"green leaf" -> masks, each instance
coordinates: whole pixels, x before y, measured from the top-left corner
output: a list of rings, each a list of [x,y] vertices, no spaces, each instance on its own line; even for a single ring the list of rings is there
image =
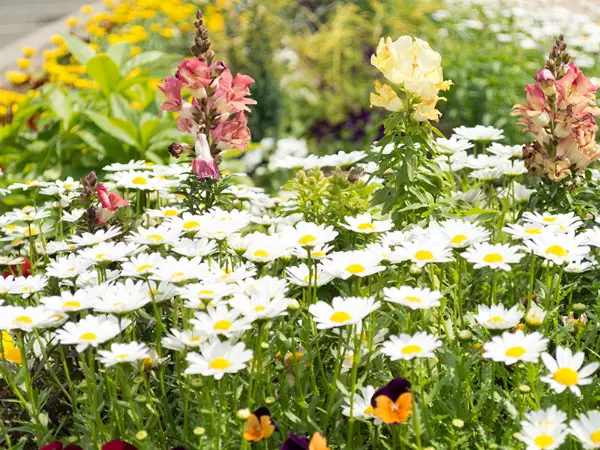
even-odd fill
[[[91,111],[87,111],[86,114],[98,127],[113,137],[127,144],[138,148],[139,146],[136,126],[122,119],[114,118],[116,117],[110,118],[96,112]]]
[[[125,120],[132,123],[137,121],[127,99],[122,95],[118,93],[112,92],[110,94],[110,102],[112,114],[114,117]]]
[[[101,142],[97,138],[94,133],[87,130],[81,130],[76,133],[87,146],[96,151],[104,153],[105,149]]]
[[[124,75],[128,73],[135,68],[144,66],[149,65],[161,60],[165,55],[165,53],[158,51],[149,51],[147,52],[141,53],[128,60],[122,67]]]
[[[123,75],[127,73],[123,69],[125,64],[130,60],[132,45],[126,42],[122,42],[111,46],[106,53],[117,65],[123,71]]]
[[[73,113],[73,107],[72,103],[65,92],[60,87],[55,87],[47,93],[48,100],[53,111],[61,120],[61,129],[66,132],[70,127],[70,120]]]
[[[141,148],[144,149],[149,145],[150,140],[154,135],[160,126],[162,122],[158,119],[151,119],[143,123],[140,127],[141,144]]]
[[[108,97],[111,91],[115,91],[117,85],[121,79],[120,71],[116,63],[107,55],[97,55],[88,61],[86,68],[88,75],[94,79],[98,83],[105,94]]]
[[[61,36],[67,45],[69,52],[77,59],[80,64],[85,65],[96,55],[96,52],[86,43],[72,34],[66,34]]]

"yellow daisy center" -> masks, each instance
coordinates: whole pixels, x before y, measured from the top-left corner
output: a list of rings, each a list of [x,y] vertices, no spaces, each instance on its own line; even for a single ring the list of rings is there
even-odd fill
[[[81,335],[80,338],[82,340],[86,340],[90,341],[95,340],[97,339],[97,335],[93,333],[89,332]]]
[[[63,304],[63,307],[68,308],[77,308],[81,306],[81,303],[78,301],[68,301]]]
[[[591,434],[590,439],[594,444],[600,444],[600,429],[598,429]]]
[[[351,315],[347,313],[342,311],[338,311],[333,314],[330,318],[331,321],[337,323],[342,323],[350,321],[353,317]]]
[[[548,447],[554,443],[554,439],[551,436],[547,435],[538,435],[534,440],[534,444],[543,449],[547,448]]]
[[[123,353],[123,354],[118,355],[119,360],[120,359],[124,359],[128,357],[130,355],[128,354]]]
[[[195,221],[189,221],[185,223],[184,222],[183,228],[187,230],[193,229],[198,227],[200,226],[199,222]]]
[[[414,255],[417,260],[422,261],[430,261],[434,259],[434,257],[433,253],[427,250],[419,250]]]
[[[505,355],[505,356],[510,357],[518,358],[519,357],[526,353],[526,349],[520,346],[515,346],[506,350]]]
[[[33,321],[30,317],[26,316],[20,316],[13,320],[14,323],[20,323],[29,324],[33,322]]]
[[[359,264],[352,264],[346,267],[346,271],[355,274],[361,273],[365,271],[365,267],[363,265]]]
[[[307,245],[312,243],[316,241],[316,237],[312,235],[303,235],[298,241],[299,244],[303,245]]]
[[[552,223],[556,221],[558,219],[555,217],[547,217],[542,220],[546,223]]]
[[[528,228],[524,228],[524,232],[533,235],[537,235],[541,234],[541,230],[540,228],[536,228],[530,227]]]
[[[418,345],[407,345],[402,349],[401,353],[406,355],[410,355],[422,352],[422,348]]]
[[[157,242],[163,241],[164,239],[161,235],[155,234],[153,234],[148,236],[148,239],[151,239]]]
[[[500,263],[504,261],[504,259],[502,255],[498,253],[491,253],[484,256],[483,260],[488,263]]]
[[[553,377],[555,381],[562,385],[569,386],[577,385],[579,377],[578,372],[570,368],[560,368],[554,373]]]
[[[167,217],[177,216],[178,214],[176,210],[168,210],[164,212],[164,216]]]
[[[259,306],[254,307],[254,311],[259,312],[263,311],[267,308],[266,307],[262,305],[257,305]]]
[[[150,264],[144,264],[137,268],[137,273],[140,273],[145,271],[148,270],[152,269],[154,267]]]
[[[190,337],[190,342],[198,342],[200,341],[200,337],[192,337],[191,339]]]
[[[311,252],[312,257],[317,258],[321,258],[326,256],[325,252],[321,251],[315,251]]]
[[[561,246],[559,245],[553,245],[547,248],[545,253],[548,255],[554,255],[559,257],[563,257],[568,255],[568,251]]]
[[[265,258],[269,257],[269,253],[265,250],[264,250],[260,249],[262,250],[257,250],[252,254],[257,257],[261,257]]]
[[[214,324],[214,329],[216,330],[223,331],[227,331],[232,326],[232,322],[227,320],[220,320]]]
[[[133,184],[139,185],[143,185],[147,184],[147,182],[146,178],[139,176],[132,179]]]
[[[489,323],[500,323],[506,321],[500,316],[494,316],[486,321]]]
[[[179,278],[184,276],[184,273],[182,272],[178,272],[174,273],[172,277],[175,278]]]
[[[467,236],[466,236],[462,234],[456,234],[458,235],[454,236],[450,242],[454,244],[460,244],[464,242],[464,241],[468,239]]]
[[[228,368],[232,365],[230,361],[222,357],[220,357],[211,361],[210,365],[208,366],[212,369],[220,370],[224,370]]]
[[[403,299],[406,301],[413,303],[420,303],[423,301],[419,298],[414,296],[407,296]]]
[[[362,231],[370,230],[371,231],[375,230],[375,228],[373,224],[369,223],[360,223],[357,228]]]
[[[201,296],[214,296],[214,291],[206,289],[204,290],[202,290],[198,291],[198,295]]]

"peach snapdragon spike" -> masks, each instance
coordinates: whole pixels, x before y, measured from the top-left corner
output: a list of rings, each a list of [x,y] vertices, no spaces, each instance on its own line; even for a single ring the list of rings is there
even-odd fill
[[[598,127],[595,118],[600,114],[600,110],[596,104],[596,87],[570,59],[562,34],[554,45],[545,67],[536,74],[536,83],[527,85],[525,90],[527,94],[527,103],[514,106],[511,116],[520,116],[519,122],[525,126],[525,131],[532,133],[536,140],[525,145],[523,152],[525,162],[530,174],[555,181],[559,181],[579,173],[591,163],[600,157],[600,150],[595,139]]]
[[[214,53],[210,48],[207,29],[202,20],[201,11],[197,14],[195,43],[192,47],[193,58],[184,60],[178,67],[174,77],[166,77],[163,83],[158,86],[167,98],[161,106],[161,110],[177,113],[178,131],[196,135],[196,143],[194,147],[183,143],[176,143],[170,146],[169,151],[173,156],[179,158],[184,152],[191,152],[196,155],[192,163],[192,171],[199,179],[219,179],[218,161],[220,153],[225,150],[234,149],[245,150],[251,139],[246,112],[250,111],[249,106],[257,102],[250,98],[250,86],[255,81],[250,77],[239,73],[234,77],[227,65],[221,60],[213,62]]]

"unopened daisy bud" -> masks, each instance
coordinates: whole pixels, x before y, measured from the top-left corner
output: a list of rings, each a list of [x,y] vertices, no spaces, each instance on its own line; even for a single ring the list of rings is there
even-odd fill
[[[459,340],[464,341],[468,341],[472,339],[473,335],[471,331],[466,329],[464,330],[459,331],[458,336]]]
[[[416,275],[422,273],[422,268],[418,266],[415,264],[414,264],[410,266],[409,270],[411,274]]]
[[[136,384],[139,384],[143,382],[144,380],[144,378],[140,376],[136,376],[138,377],[135,377],[133,381],[135,385]]]
[[[525,385],[519,385],[518,389],[519,389],[520,392],[524,393],[528,393],[532,390],[531,389],[529,386]]]
[[[572,308],[575,318],[579,318],[582,314],[586,312],[587,308],[588,307],[584,304],[580,303],[575,303]]]
[[[539,307],[536,303],[532,303],[530,308],[525,317],[525,320],[528,326],[532,328],[536,328],[542,325],[543,322],[547,313],[543,308]]]
[[[459,429],[464,427],[464,421],[460,419],[455,419],[452,421],[452,425],[457,428],[459,428]]]
[[[205,434],[206,431],[205,428],[199,426],[199,427],[194,428],[193,433],[193,434],[197,436],[201,436]]]
[[[262,342],[261,344],[261,348],[264,349],[269,349],[270,347],[269,343],[265,342]]]
[[[299,302],[295,299],[293,299],[288,305],[288,310],[297,310],[301,307],[300,306]]]
[[[140,441],[141,441],[145,440],[148,436],[148,435],[147,431],[143,430],[142,430],[136,433],[136,439]]]
[[[134,401],[138,403],[145,403],[147,401],[147,397],[143,395],[137,395],[134,397]]]
[[[265,403],[268,404],[272,404],[276,402],[276,399],[273,397],[270,396],[265,398]]]
[[[236,414],[239,420],[245,420],[249,418],[251,414],[251,412],[249,409],[245,408],[243,409],[239,409]]]
[[[204,384],[202,380],[198,378],[196,378],[191,380],[191,386],[194,388],[200,388],[204,386]]]

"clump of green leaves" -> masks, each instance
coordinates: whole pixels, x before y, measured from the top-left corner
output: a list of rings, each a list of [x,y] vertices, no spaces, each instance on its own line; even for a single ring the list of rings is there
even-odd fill
[[[359,175],[356,171],[345,172],[338,169],[328,174],[319,169],[305,170],[300,170],[295,177],[285,186],[286,190],[297,192],[297,207],[290,212],[303,214],[304,220],[319,223],[339,223],[347,216],[354,216],[366,212],[370,207],[370,200],[374,187],[358,179]]]

